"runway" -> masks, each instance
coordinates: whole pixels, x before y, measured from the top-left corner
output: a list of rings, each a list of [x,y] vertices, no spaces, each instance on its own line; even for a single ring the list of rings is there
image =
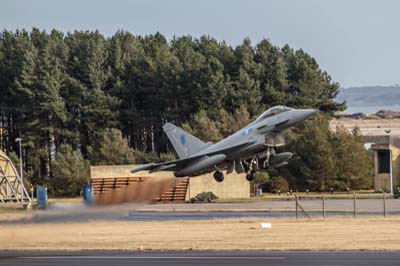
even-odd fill
[[[23,215],[0,221],[0,224],[26,224],[49,223],[81,222],[98,220],[111,221],[163,221],[186,220],[205,220],[239,218],[264,218],[287,217],[296,217],[294,201],[286,200],[274,200],[272,201],[266,201],[243,203],[197,203],[189,204],[185,203],[167,204],[144,204],[134,203],[119,205],[101,206],[89,207],[79,203],[64,203],[54,204],[46,210],[33,210],[25,211]],[[333,200],[326,200],[326,216],[352,216],[354,204],[352,200]],[[377,199],[360,199],[357,203],[357,216],[383,216],[382,201]],[[322,217],[322,207],[320,200],[300,200],[302,206],[311,217]],[[386,202],[386,215],[400,215],[400,208],[399,199],[388,199]],[[303,217],[304,213],[300,211],[299,216]]]
[[[43,266],[52,265],[112,265],[116,266],[125,265],[229,265],[233,266],[238,265],[276,265],[280,266],[291,265],[399,265],[400,257],[400,252],[364,252],[360,251],[348,252],[303,252],[299,251],[293,252],[247,251],[198,251],[176,252],[158,252],[154,251],[148,252],[88,251],[74,252],[59,252],[55,251],[51,252],[42,251],[34,252],[11,252],[0,251],[0,265],[16,266],[17,265]]]
[[[125,220],[132,221],[166,221],[189,220],[202,220],[223,219],[246,218],[269,218],[296,217],[296,213],[292,211],[282,212],[271,212],[249,211],[235,211],[225,212],[227,211],[215,212],[210,211],[202,212],[195,212],[185,211],[183,212],[176,211],[172,212],[129,212],[128,216]],[[344,216],[354,216],[353,212],[327,212],[325,217]],[[357,213],[358,216],[382,216],[382,212],[364,212],[362,213]],[[306,213],[311,217],[322,217],[322,213],[319,211],[313,211]],[[303,212],[299,212],[298,217],[306,217]],[[400,212],[391,212],[390,215],[400,215]]]

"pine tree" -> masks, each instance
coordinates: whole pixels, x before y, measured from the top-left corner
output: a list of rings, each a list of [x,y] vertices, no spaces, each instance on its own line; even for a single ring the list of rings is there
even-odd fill
[[[294,145],[292,145],[293,149],[302,162],[299,166],[299,172],[307,182],[309,190],[317,190],[324,191],[334,186],[334,182],[336,178],[337,172],[335,162],[335,156],[331,140],[332,140],[331,132],[329,131],[328,120],[322,115],[314,117],[311,121],[306,122],[304,130],[300,136],[296,140]]]
[[[336,181],[338,187],[343,190],[348,188],[357,189],[366,189],[370,188],[372,184],[373,168],[373,162],[363,145],[364,143],[358,129],[356,127],[352,133],[351,133],[342,127],[337,127],[334,142],[336,162],[336,167],[338,170],[338,177]]]
[[[233,117],[235,122],[232,127],[233,132],[238,130],[244,127],[248,124],[250,123],[250,115],[245,105],[239,105],[241,106],[237,109],[236,109]]]
[[[222,138],[217,127],[215,122],[208,117],[206,112],[204,110],[200,110],[200,112],[195,115],[192,122],[193,126],[194,135],[201,139],[201,140],[206,141],[216,142],[218,141]]]
[[[52,165],[54,177],[50,181],[51,189],[50,187],[50,192],[56,195],[61,196],[75,196],[79,195],[83,185],[89,183],[89,163],[83,159],[82,153],[78,150],[75,150],[69,145],[64,144],[59,147],[56,160],[52,162]]]
[[[234,132],[234,128],[235,122],[234,124],[234,119],[231,114],[230,114],[224,109],[220,109],[217,116],[216,121],[218,121],[218,123],[216,125],[222,137],[226,137]]]
[[[71,114],[71,119],[70,123],[71,127],[75,127],[75,131],[80,133],[74,138],[79,140],[80,147],[84,154],[87,154],[86,147],[90,145],[97,139],[97,133],[103,129],[117,126],[118,110],[119,100],[111,95],[109,90],[108,83],[110,73],[110,69],[107,65],[108,53],[108,43],[102,35],[97,32],[76,32],[67,36],[65,41],[69,49],[69,62],[67,71],[69,76],[67,83],[70,88],[70,92],[67,95],[69,105],[67,108]]]
[[[113,128],[111,129],[107,129],[101,132],[100,137],[96,139],[92,146],[88,147],[88,153],[92,164],[99,165],[130,164],[135,164],[135,159],[139,154],[134,150],[129,147],[126,139],[122,135],[121,131],[117,129]]]

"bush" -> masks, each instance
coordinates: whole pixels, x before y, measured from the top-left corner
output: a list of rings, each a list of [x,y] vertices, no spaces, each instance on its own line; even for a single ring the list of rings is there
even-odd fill
[[[145,153],[141,152],[137,152],[136,154],[136,158],[135,163],[138,164],[142,164],[155,162],[159,162],[160,160],[160,158],[157,153],[153,152]]]
[[[169,152],[167,153],[160,153],[160,161],[163,162],[169,161],[176,160],[176,157],[174,153]]]
[[[251,193],[252,195],[256,195],[256,191],[261,188],[266,184],[267,184],[269,180],[269,176],[267,172],[264,172],[258,171],[255,176],[254,180],[252,181],[251,182]]]
[[[57,196],[75,196],[79,195],[83,185],[89,183],[89,162],[83,159],[82,153],[78,150],[73,150],[71,146],[65,144],[60,146],[58,151],[56,160],[52,164],[53,176],[50,180],[50,192]]]
[[[282,176],[278,176],[273,178],[272,178],[270,182],[269,183],[269,188],[271,192],[275,193],[282,192],[286,192],[289,190],[289,186],[288,183],[285,178],[281,177]]]

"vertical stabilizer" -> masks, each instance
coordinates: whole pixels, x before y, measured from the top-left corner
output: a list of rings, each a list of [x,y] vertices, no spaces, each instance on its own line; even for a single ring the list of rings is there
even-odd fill
[[[192,155],[204,149],[210,145],[209,143],[206,143],[186,132],[182,129],[176,126],[171,123],[166,123],[163,127],[163,129],[174,148],[179,157],[180,158],[184,158]]]

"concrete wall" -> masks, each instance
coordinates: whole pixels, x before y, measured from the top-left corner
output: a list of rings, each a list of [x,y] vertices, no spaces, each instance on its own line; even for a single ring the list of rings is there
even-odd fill
[[[249,183],[246,179],[244,174],[240,174],[232,173],[227,176],[225,172],[225,178],[223,182],[216,182],[213,177],[213,174],[207,174],[196,177],[191,177],[190,179],[188,191],[187,196],[187,200],[194,197],[198,194],[202,192],[212,192],[219,198],[250,198],[250,187]]]
[[[374,189],[377,191],[383,190],[387,192],[390,191],[390,174],[382,173],[380,174],[376,174],[374,178]]]
[[[399,187],[400,185],[400,148],[397,147],[393,145],[391,147],[392,154],[392,158],[393,176],[393,187],[394,191],[397,191],[397,187]]]
[[[225,175],[225,179],[223,182],[219,183],[214,180],[212,173],[190,178],[190,181],[187,196],[187,200],[202,192],[212,192],[219,198],[246,198],[250,197],[250,187],[249,183],[245,178],[244,174],[231,173],[230,175]],[[162,182],[166,182],[166,180],[177,180],[171,171],[163,171],[150,174],[148,171],[144,171],[132,174],[130,172],[131,169],[137,167],[137,165],[105,165],[103,166],[91,166],[90,168],[91,178],[121,177],[142,177],[151,178],[153,185],[158,179]]]
[[[374,172],[374,189],[378,191],[382,189],[388,192],[390,191],[390,173],[378,173],[378,157],[377,150],[391,150],[392,162],[393,187],[395,192],[400,185],[400,148],[394,145],[395,141],[396,140],[392,140],[392,145],[386,144],[374,144],[372,147],[374,151],[374,163],[375,167]]]

